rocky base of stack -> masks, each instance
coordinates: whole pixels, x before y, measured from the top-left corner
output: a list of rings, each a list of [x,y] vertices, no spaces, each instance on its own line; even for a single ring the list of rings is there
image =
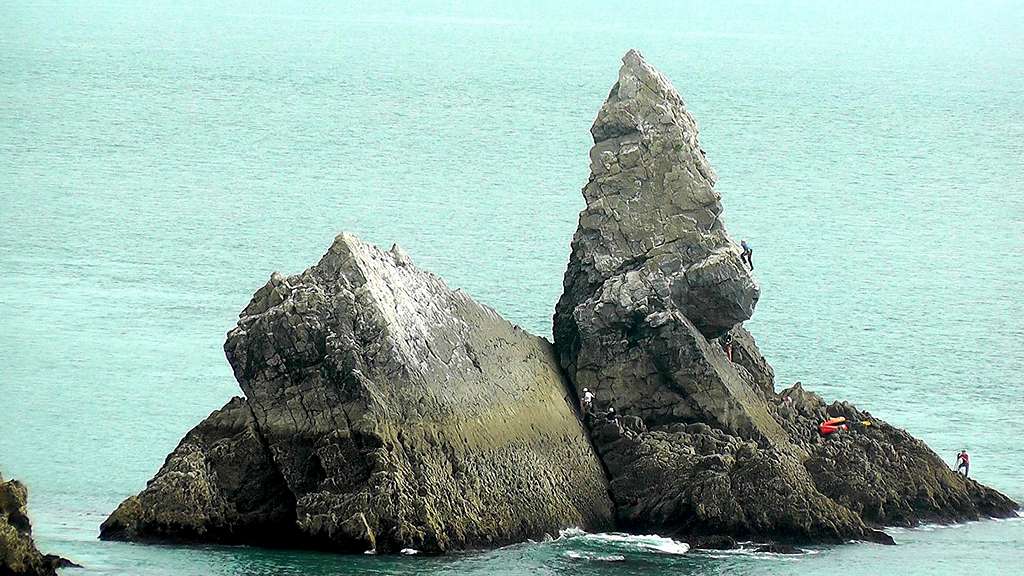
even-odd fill
[[[607,472],[620,527],[678,535],[697,542],[730,542],[737,538],[796,542],[891,541],[879,528],[890,524],[911,525],[921,521],[956,521],[1014,515],[1017,504],[992,489],[957,476],[923,443],[881,421],[822,438],[817,425],[832,415],[859,421],[871,418],[848,404],[827,405],[798,387],[776,395],[773,371],[742,324],[753,315],[761,290],[720,218],[723,210],[714,175],[699,143],[697,125],[670,81],[634,50],[625,54],[618,78],[592,126],[591,174],[582,192],[587,205],[581,214],[554,319],[555,345],[568,378],[579,394],[586,388],[595,395],[598,412],[611,408],[623,417],[619,423],[596,422],[591,433]]]

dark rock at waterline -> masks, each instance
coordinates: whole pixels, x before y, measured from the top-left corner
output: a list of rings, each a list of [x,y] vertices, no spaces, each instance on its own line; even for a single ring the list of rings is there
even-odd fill
[[[71,561],[56,555],[40,553],[33,540],[31,523],[27,514],[27,504],[28,492],[24,485],[15,480],[5,481],[0,475],[0,576],[55,576],[57,568],[70,567],[81,567]]]
[[[755,552],[762,553],[767,553],[789,555],[796,555],[803,554],[804,550],[790,544],[778,543],[770,543],[759,546],[755,550]]]
[[[459,291],[450,290],[440,279],[415,267],[397,247],[386,253],[343,233],[316,266],[289,278],[275,274],[254,296],[225,342],[226,354],[247,399],[234,399],[188,434],[145,490],[124,502],[103,525],[102,537],[133,540],[170,539],[316,546],[330,550],[397,552],[405,547],[432,552],[521,541],[575,525],[597,530],[612,527],[613,515],[604,475],[584,432],[550,344],[521,330]]]
[[[738,543],[735,538],[729,536],[717,534],[713,535],[698,535],[690,534],[687,540],[688,544],[694,549],[713,550],[730,550],[738,548]]]
[[[696,125],[673,86],[634,50],[625,55],[619,77],[592,128],[591,176],[583,192],[585,201],[554,319],[555,348],[575,390],[587,387],[596,394],[598,407],[641,417],[646,426],[639,434],[598,421],[592,436],[607,471],[620,527],[685,535],[783,538],[795,541],[841,542],[853,539],[892,543],[876,526],[937,518],[958,520],[1010,514],[1016,505],[995,491],[956,477],[924,444],[880,421],[874,426],[821,440],[816,425],[829,415],[863,416],[851,406],[840,403],[829,408],[802,398],[797,409],[774,389],[774,373],[741,323],[751,316],[761,293],[719,218],[722,208],[710,167],[698,142]]]
[[[261,544],[271,546],[298,545],[301,541],[295,525],[295,499],[275,466],[248,404],[241,398],[233,398],[222,408],[214,412],[185,436],[144,490],[124,501],[101,526],[101,539],[126,540]]]

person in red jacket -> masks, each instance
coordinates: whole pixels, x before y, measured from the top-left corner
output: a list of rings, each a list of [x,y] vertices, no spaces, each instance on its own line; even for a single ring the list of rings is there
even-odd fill
[[[958,474],[962,470],[965,477],[969,476],[970,458],[969,454],[964,448],[957,456],[957,464],[956,471]]]
[[[819,431],[822,436],[827,436],[841,430],[847,430],[848,428],[845,417],[834,417],[836,418],[831,418],[823,422],[819,425]]]

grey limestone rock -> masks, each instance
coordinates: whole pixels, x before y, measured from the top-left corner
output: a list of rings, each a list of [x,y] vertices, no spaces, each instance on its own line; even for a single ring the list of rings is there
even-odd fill
[[[278,525],[288,541],[332,550],[396,552],[405,547],[434,552],[522,541],[575,525],[598,530],[612,526],[613,514],[603,471],[574,411],[574,403],[549,342],[529,334],[412,263],[397,247],[385,252],[342,233],[317,265],[294,277],[275,275],[255,294],[226,340],[225,351],[246,399],[237,399],[188,434],[144,492],[124,502],[103,526],[106,537],[136,539],[155,537],[258,542],[253,535]],[[249,470],[254,479],[236,475],[238,466]]]
[[[992,489],[956,476],[923,443],[881,421],[823,439],[816,426],[825,416],[872,419],[847,403],[828,405],[798,385],[777,395],[773,370],[742,323],[753,315],[761,291],[726,232],[714,174],[699,144],[696,124],[670,82],[631,50],[592,128],[591,172],[554,321],[555,345],[525,332],[415,265],[397,246],[385,252],[342,233],[316,265],[293,277],[274,274],[245,307],[225,343],[225,352],[243,393],[189,432],[143,492],[126,500],[102,526],[102,538],[228,542],[320,548],[344,552],[418,550],[434,552],[499,545],[556,533],[560,528],[623,529],[682,536],[699,546],[731,547],[738,537],[785,543],[858,539],[892,543],[879,526],[1011,515],[1017,505]],[[587,431],[575,412],[577,391],[586,386],[597,394]]]
[[[781,392],[778,402],[787,409],[778,411],[779,421],[790,431],[791,437],[810,454],[805,464],[819,491],[860,515],[866,521],[873,524],[911,526],[924,522],[946,523],[990,517],[1014,516],[1017,504],[998,491],[957,474],[922,441],[880,419],[843,401],[828,405],[818,396],[805,390],[798,384]],[[847,418],[851,429],[822,438],[816,431],[817,424],[826,419],[839,416]]]
[[[572,385],[594,391],[600,408],[614,407],[623,419],[640,417],[634,433],[598,420],[592,436],[607,471],[621,527],[678,534],[694,541],[728,537],[781,538],[796,541],[841,541],[856,539],[891,542],[876,526],[935,518],[960,519],[1010,514],[1016,505],[992,490],[956,478],[922,443],[881,423],[865,432],[821,440],[816,426],[827,410],[801,388],[780,397],[774,391],[774,372],[741,322],[751,317],[760,291],[721,222],[721,200],[713,187],[715,177],[698,142],[696,125],[673,86],[634,50],[625,55],[618,79],[592,126],[591,175],[583,193],[585,199],[554,319],[555,347]],[[828,414],[857,412],[847,405],[835,405]]]
[[[142,492],[125,500],[101,526],[101,538],[124,540],[262,544],[270,546],[301,545],[295,525],[295,500],[273,462],[254,420],[251,409],[244,399],[235,397],[219,410],[215,411],[186,435]]]

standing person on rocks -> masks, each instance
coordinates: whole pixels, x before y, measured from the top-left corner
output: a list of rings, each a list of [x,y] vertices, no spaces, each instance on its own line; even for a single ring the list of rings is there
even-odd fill
[[[587,387],[583,388],[583,393],[580,399],[580,405],[581,415],[585,424],[590,424],[594,416],[594,403],[595,395]]]
[[[741,240],[741,245],[742,249],[741,260],[748,265],[750,270],[753,271],[752,258],[752,249],[749,244],[745,240]]]
[[[580,403],[581,412],[585,413],[592,413],[593,409],[593,403],[595,396],[589,389],[585,387],[581,398]]]
[[[959,475],[962,469],[965,477],[968,477],[969,473],[970,461],[970,457],[968,452],[963,448],[957,456],[957,464],[956,471]]]
[[[721,337],[721,344],[724,351],[726,355],[730,362],[732,361],[733,341],[732,333],[728,332]]]

